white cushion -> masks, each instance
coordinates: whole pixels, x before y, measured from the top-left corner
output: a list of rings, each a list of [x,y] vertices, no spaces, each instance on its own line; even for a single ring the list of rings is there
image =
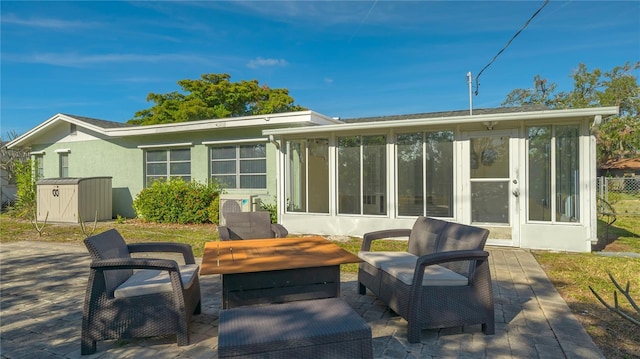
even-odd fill
[[[468,280],[466,277],[439,265],[431,265],[424,268],[425,270],[422,285],[425,286],[463,286],[468,285]],[[413,277],[417,258],[413,263],[407,262],[390,264],[388,263],[383,263],[380,269],[393,276],[407,285],[412,285]]]
[[[381,265],[384,263],[391,265],[398,263],[411,263],[415,264],[417,260],[417,256],[407,252],[387,251],[370,251],[360,251],[358,253],[358,257],[373,266],[377,268],[381,268]]]
[[[123,298],[161,293],[174,291],[173,290],[168,270],[138,270],[130,278],[123,283],[115,290],[114,295],[117,298]],[[188,264],[186,265],[179,265],[180,276],[184,287],[188,287],[191,281],[197,273],[199,266],[196,264]]]

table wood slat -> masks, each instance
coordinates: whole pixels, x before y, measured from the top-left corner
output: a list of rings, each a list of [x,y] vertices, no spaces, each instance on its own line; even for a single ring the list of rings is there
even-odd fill
[[[267,239],[206,242],[200,274],[204,275],[213,274],[225,274],[244,273],[337,265],[361,262],[361,259],[322,237],[316,236],[298,237]]]

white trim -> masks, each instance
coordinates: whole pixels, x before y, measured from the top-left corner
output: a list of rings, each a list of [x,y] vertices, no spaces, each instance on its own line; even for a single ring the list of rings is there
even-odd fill
[[[37,155],[45,155],[45,151],[33,151],[29,153],[30,156]]]
[[[262,131],[263,135],[277,135],[306,134],[318,132],[331,132],[384,129],[404,127],[432,125],[448,125],[490,122],[521,121],[528,121],[545,119],[570,118],[600,115],[614,115],[618,114],[618,107],[601,107],[597,108],[572,109],[560,110],[552,110],[525,112],[513,112],[497,114],[454,116],[447,117],[425,118],[411,119],[388,121],[369,121],[310,127],[270,129]]]
[[[203,140],[202,145],[219,145],[228,144],[247,143],[264,142],[268,142],[268,138],[259,137],[261,138],[239,139],[224,140],[204,141]]]
[[[193,146],[193,142],[187,142],[185,143],[176,143],[168,144],[148,145],[140,145],[136,148],[143,149],[166,148],[184,147],[188,147]]]
[[[58,153],[70,153],[71,151],[71,150],[67,148],[68,149],[57,149],[53,152]]]

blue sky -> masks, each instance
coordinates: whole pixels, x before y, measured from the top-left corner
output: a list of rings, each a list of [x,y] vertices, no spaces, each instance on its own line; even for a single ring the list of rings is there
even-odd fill
[[[22,134],[59,112],[121,122],[131,119],[136,111],[149,108],[146,94],[179,91],[178,80],[199,78],[203,73],[229,73],[232,81],[256,80],[273,88],[287,88],[297,104],[326,115],[347,118],[469,109],[469,94],[466,75],[470,70],[475,77],[545,2],[541,1],[304,1],[250,2],[86,1],[1,2],[1,91],[0,134],[6,139],[11,132]],[[640,1],[615,1],[552,0],[481,76],[478,96],[473,96],[474,108],[498,107],[512,89],[532,87],[532,79],[537,74],[559,85],[560,90],[572,89],[571,71],[583,62],[590,69],[609,70],[628,61],[640,61]]]

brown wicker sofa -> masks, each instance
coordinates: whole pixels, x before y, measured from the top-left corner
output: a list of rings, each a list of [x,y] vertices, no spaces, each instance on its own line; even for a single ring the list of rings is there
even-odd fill
[[[428,329],[481,324],[484,334],[493,334],[495,330],[493,294],[488,258],[489,254],[483,250],[489,231],[481,228],[425,217],[418,217],[412,229],[394,229],[371,232],[364,235],[361,250],[358,255],[364,261],[359,264],[358,278],[360,294],[365,294],[368,289],[408,322],[408,340],[412,343],[420,342],[421,329]],[[395,237],[408,237],[408,252],[379,252],[371,251],[371,245],[374,240]]]
[[[199,278],[199,267],[196,262],[190,245],[178,243],[162,243],[158,242],[127,244],[115,228],[89,237],[83,240],[92,259],[86,293],[82,320],[81,355],[93,354],[96,350],[96,340],[158,336],[175,334],[178,346],[189,345],[189,324],[193,314],[201,314],[201,296]],[[133,258],[130,254],[144,252],[178,253],[182,255],[185,264],[179,264],[173,259]]]

